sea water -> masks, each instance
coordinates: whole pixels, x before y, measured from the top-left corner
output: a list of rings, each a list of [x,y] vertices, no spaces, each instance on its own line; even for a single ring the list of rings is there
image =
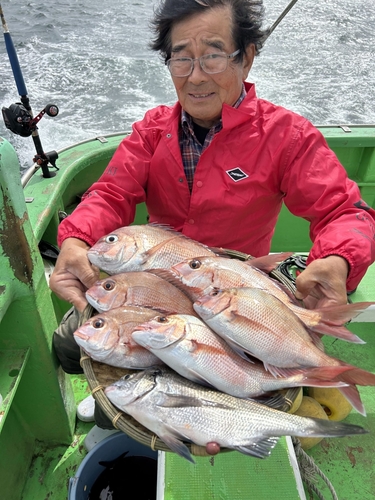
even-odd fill
[[[2,0],[1,4],[18,56],[34,115],[38,114],[49,102],[56,104],[60,111],[56,118],[43,117],[38,126],[44,151],[59,150],[73,143],[99,135],[130,130],[133,122],[142,118],[147,109],[162,104],[173,104],[176,97],[169,73],[159,55],[149,50],[148,44],[152,35],[149,26],[157,0],[62,0],[56,3],[45,0]],[[258,96],[288,108],[304,116],[316,124],[375,124],[375,0],[333,0],[321,2],[314,0],[299,0],[268,39],[262,52],[255,60],[248,81],[255,82]],[[4,43],[0,39],[0,106],[8,107],[19,99]],[[23,138],[10,133],[0,117],[0,136],[10,141],[16,149],[23,170],[32,164],[35,150],[32,138]],[[271,26],[288,4],[290,0],[264,0],[266,11],[266,26]]]

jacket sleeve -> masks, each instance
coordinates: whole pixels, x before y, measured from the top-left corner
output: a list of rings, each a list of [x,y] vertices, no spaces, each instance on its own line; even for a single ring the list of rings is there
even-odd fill
[[[352,292],[358,285],[368,267],[375,259],[375,210],[369,207],[361,198],[360,191],[356,183],[349,179],[345,170],[327,144],[322,134],[306,120],[301,127],[295,129],[284,166],[284,173],[281,184],[285,196],[284,201],[289,210],[295,215],[302,217],[310,222],[310,235],[313,245],[307,262],[333,255],[340,255],[348,261],[350,269],[347,281],[347,290]]]
[[[60,224],[58,234],[58,246],[67,238],[72,237],[80,239],[86,242],[91,246],[101,237],[120,227],[128,225],[134,221],[136,205],[145,201],[149,166],[153,151],[152,141],[142,122],[134,123],[132,133],[121,142],[103,174],[84,194],[80,203],[72,213]]]

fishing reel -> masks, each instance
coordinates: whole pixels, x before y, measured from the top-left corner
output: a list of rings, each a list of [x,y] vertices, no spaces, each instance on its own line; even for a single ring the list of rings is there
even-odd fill
[[[2,112],[5,126],[14,133],[23,137],[29,137],[37,128],[37,124],[46,113],[49,116],[54,117],[58,115],[59,110],[57,106],[53,104],[48,104],[37,116],[33,117],[32,113],[22,103],[18,102],[9,106],[9,108],[3,107]]]

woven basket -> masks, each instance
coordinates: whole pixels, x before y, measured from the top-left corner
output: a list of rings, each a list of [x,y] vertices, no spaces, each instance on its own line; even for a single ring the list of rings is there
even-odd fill
[[[111,421],[114,427],[122,431],[135,440],[155,450],[171,452],[170,448],[152,432],[147,429],[132,417],[116,408],[108,399],[104,391],[106,387],[117,381],[122,377],[127,374],[136,372],[133,370],[114,367],[92,360],[81,348],[81,358],[80,362],[94,398],[106,415]],[[300,388],[293,388],[287,390],[284,396],[286,401],[281,411],[288,412],[291,408],[300,391]],[[209,456],[205,447],[196,445],[191,443],[184,443],[188,448],[193,456]],[[289,281],[279,272],[277,270],[270,272],[270,276],[283,282],[290,290],[294,292],[294,285]],[[248,260],[252,258],[251,256],[240,252],[227,250],[228,257],[244,260]],[[87,306],[81,317],[81,325],[97,312],[91,306]],[[234,450],[223,448],[220,452],[230,452]]]

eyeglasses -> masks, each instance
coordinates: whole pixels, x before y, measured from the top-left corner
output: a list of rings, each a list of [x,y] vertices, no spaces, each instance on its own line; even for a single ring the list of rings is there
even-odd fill
[[[240,53],[240,49],[230,54],[220,53],[207,54],[195,59],[186,57],[169,59],[165,62],[172,76],[177,77],[188,77],[193,71],[195,61],[199,61],[200,66],[203,71],[208,74],[215,74],[223,72],[227,69],[228,64],[228,60],[234,57]]]

